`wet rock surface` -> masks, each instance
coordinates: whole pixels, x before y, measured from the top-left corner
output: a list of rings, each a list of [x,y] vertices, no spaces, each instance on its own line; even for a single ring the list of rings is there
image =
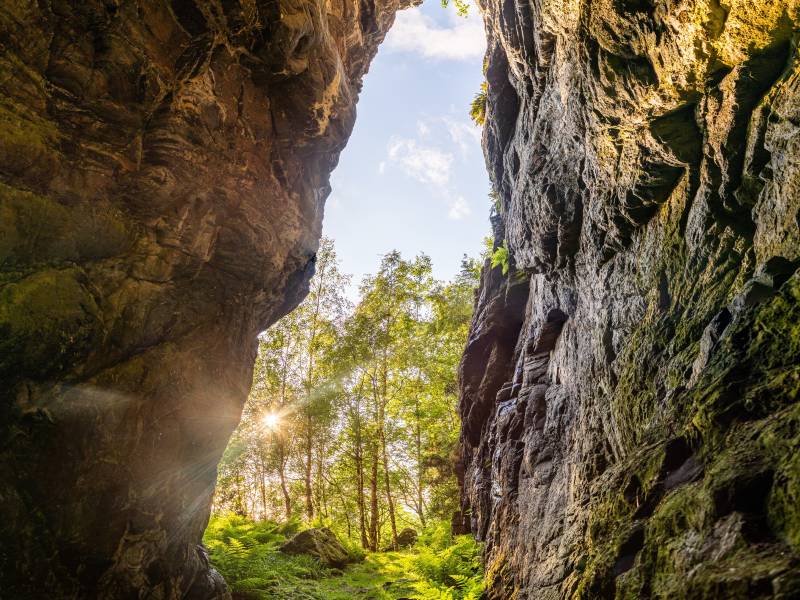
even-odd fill
[[[222,598],[228,594],[199,544],[207,521],[217,462],[238,419],[250,384],[257,334],[302,300],[313,269],[330,172],[352,128],[361,79],[403,0],[334,1],[282,0],[44,1],[0,1],[0,452],[0,596],[7,598],[124,598]]]
[[[463,514],[485,545],[490,598],[800,598],[800,274],[800,62],[797,55],[800,8],[795,0],[550,0],[522,3],[481,0],[489,32],[487,124],[483,139],[487,162],[501,204],[496,244],[506,239],[514,261],[508,278],[486,267],[461,374]]]

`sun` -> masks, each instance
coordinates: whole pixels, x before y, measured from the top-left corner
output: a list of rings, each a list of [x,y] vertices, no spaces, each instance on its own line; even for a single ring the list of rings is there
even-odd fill
[[[268,429],[276,429],[280,422],[280,415],[276,413],[266,413],[262,418],[262,425]]]

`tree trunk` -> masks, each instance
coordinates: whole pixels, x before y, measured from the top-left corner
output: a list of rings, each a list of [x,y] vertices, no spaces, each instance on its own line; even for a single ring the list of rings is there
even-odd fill
[[[382,377],[382,396],[379,401],[379,439],[381,446],[385,478],[385,489],[390,522],[392,535],[392,549],[398,550],[397,531],[394,502],[391,491],[390,472],[385,432],[385,408],[387,401],[388,384],[387,379],[387,354],[384,350]]]
[[[382,456],[383,454],[385,489],[392,535],[392,546],[394,550],[398,550],[397,530],[394,503],[391,488],[389,463],[384,428],[381,422],[380,435],[380,440],[382,448]]]
[[[285,515],[288,522],[292,517],[292,503],[286,479],[286,466],[288,461],[286,441],[284,434],[279,434],[280,437],[275,438],[278,446],[279,460],[279,476],[281,488],[284,500]],[[281,399],[280,408],[283,410],[288,404],[286,393],[288,374],[289,357],[288,352],[290,342],[288,339],[284,345],[282,357],[281,388]]]
[[[364,490],[364,481],[363,458],[360,438],[358,442],[356,458],[357,502],[359,514],[359,522],[361,545],[363,549],[368,549],[368,543],[366,525],[365,503]]]
[[[310,413],[307,418],[307,425],[308,429],[307,434],[306,452],[304,470],[305,497],[306,511],[307,519],[312,520],[314,516],[313,493],[312,487],[313,445],[311,430],[312,425]]]
[[[415,398],[415,442],[417,474],[416,491],[417,497],[416,499],[418,516],[422,527],[424,528],[426,524],[424,512],[423,485],[424,471],[422,461],[422,442],[420,404],[418,394]]]
[[[260,453],[259,477],[261,501],[262,505],[262,520],[267,521],[267,506],[266,483],[266,474],[267,476],[266,462],[264,456],[264,450],[262,446]]]
[[[361,545],[363,549],[368,549],[368,543],[366,525],[364,487],[364,475],[363,450],[360,405],[360,397],[358,397],[353,415],[354,441],[354,464],[356,475],[356,499],[359,516],[359,526]]]
[[[283,442],[281,440],[279,448],[279,476],[281,488],[284,500],[286,521],[290,521],[292,517],[292,509],[291,498],[286,479],[286,462],[285,450]]]
[[[376,447],[372,453],[372,459],[370,479],[370,517],[369,540],[369,546],[372,551],[378,551],[378,521],[379,517],[378,512],[378,453]]]
[[[309,520],[313,520],[314,514],[312,479],[313,451],[314,444],[313,417],[311,406],[311,402],[313,382],[314,360],[314,345],[316,338],[317,328],[323,289],[324,267],[317,274],[318,286],[316,292],[316,299],[308,341],[308,364],[305,383],[305,389],[306,401],[305,405],[307,436],[305,463],[305,489],[306,513]]]
[[[317,449],[317,462],[316,469],[318,508],[318,513],[326,519],[329,515],[326,488],[326,481],[324,475],[324,458],[326,447],[323,439],[320,443]]]

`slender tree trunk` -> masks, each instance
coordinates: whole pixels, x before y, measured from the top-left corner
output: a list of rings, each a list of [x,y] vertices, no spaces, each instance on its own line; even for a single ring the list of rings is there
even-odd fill
[[[394,500],[392,494],[390,479],[390,472],[385,434],[383,426],[381,426],[380,435],[384,467],[384,473],[385,489],[390,523],[392,535],[392,546],[395,551],[398,547],[396,518],[395,513]]]
[[[372,551],[378,551],[378,521],[379,517],[378,510],[378,455],[377,448],[373,448],[370,478],[370,517],[369,540],[369,546]]]
[[[415,445],[417,474],[416,497],[418,517],[423,528],[425,527],[426,521],[424,512],[423,485],[424,471],[422,461],[422,435],[421,418],[419,397],[416,394],[415,399]]]
[[[356,477],[356,499],[359,515],[359,526],[361,545],[363,549],[368,549],[368,544],[365,513],[364,480],[363,449],[361,423],[360,396],[356,398],[355,409],[353,415],[353,421],[354,437],[353,441],[354,449],[354,458]]]
[[[356,468],[357,502],[359,514],[359,524],[361,543],[363,549],[368,549],[368,542],[366,526],[364,487],[364,480],[363,457],[360,436],[358,440],[356,459]]]
[[[319,316],[324,288],[324,281],[325,269],[323,265],[317,276],[318,285],[316,291],[316,299],[310,327],[308,346],[308,365],[306,373],[305,388],[306,400],[305,407],[307,431],[305,466],[305,489],[306,513],[309,520],[313,519],[314,513],[312,481],[313,447],[313,416],[311,408],[311,400],[313,383],[314,361],[314,345],[316,337]]]
[[[347,530],[347,538],[350,539],[352,535],[352,527],[351,523],[350,512],[346,504],[344,495],[342,494],[340,497],[340,501],[342,508],[342,510],[346,520]]]
[[[261,501],[262,505],[262,520],[267,521],[267,506],[266,483],[266,462],[264,456],[264,449],[261,447],[260,456],[259,477]]]
[[[307,420],[307,425],[308,429],[307,433],[305,462],[304,469],[305,497],[307,519],[312,520],[314,516],[313,491],[312,488],[313,442],[311,430],[312,424],[312,419],[309,413]]]
[[[292,517],[292,509],[291,498],[288,487],[286,477],[286,462],[285,450],[283,442],[281,440],[279,448],[279,476],[281,488],[284,500],[285,515],[288,522]]]
[[[326,448],[324,444],[324,440],[322,440],[317,450],[317,465],[316,472],[317,476],[318,502],[319,512],[323,517],[327,518],[329,514],[328,508],[326,488],[326,481],[324,475],[324,456]]]
[[[391,489],[390,472],[385,431],[385,407],[387,400],[387,393],[388,389],[387,380],[387,359],[386,352],[384,352],[384,362],[382,372],[382,397],[379,401],[380,410],[379,413],[379,443],[380,441],[384,468],[384,473],[385,489],[390,522],[392,535],[392,549],[398,550],[397,531],[394,502]]]
[[[284,500],[284,508],[287,522],[292,519],[292,505],[291,498],[286,479],[286,468],[288,460],[285,434],[279,433],[275,438],[277,444],[279,457],[278,464],[278,471],[281,488]],[[284,351],[282,357],[281,386],[281,401],[280,408],[284,409],[288,403],[286,395],[286,391],[288,376],[288,368],[289,362],[288,349],[291,342],[287,339],[284,345]]]

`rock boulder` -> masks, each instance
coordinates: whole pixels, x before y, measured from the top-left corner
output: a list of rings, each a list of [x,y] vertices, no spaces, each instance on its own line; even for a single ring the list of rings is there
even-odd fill
[[[329,528],[311,528],[298,533],[281,546],[280,550],[286,554],[295,555],[306,554],[318,559],[323,564],[332,568],[340,568],[357,561],[341,543],[335,534]]]

